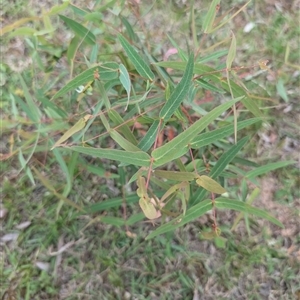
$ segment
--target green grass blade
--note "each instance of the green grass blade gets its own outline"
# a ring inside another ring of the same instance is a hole
[[[282,228],[284,228],[283,224],[278,220],[269,214],[265,211],[254,207],[244,202],[232,199],[224,198],[220,197],[215,199],[215,206],[218,208],[235,210],[241,212],[245,213],[252,214],[265,219],[269,221]]]
[[[149,167],[150,163],[150,156],[146,153],[141,151],[137,152],[132,152],[114,149],[93,148],[78,146],[75,146],[71,147],[63,147],[66,149],[70,149],[70,150],[79,152],[83,154],[90,155],[94,157],[103,158],[109,159],[122,162],[128,164],[132,164],[138,166],[140,166]]]
[[[71,177],[69,173],[69,170],[67,166],[65,161],[65,157],[62,156],[61,152],[57,149],[53,149],[52,153],[54,154],[56,161],[59,165],[64,174],[64,178],[66,178],[66,184],[64,184],[64,188],[63,195],[65,197],[67,197],[72,187],[72,182]]]
[[[79,23],[74,20],[73,20],[62,15],[59,15],[59,16],[66,24],[72,31],[86,42],[87,44],[92,45],[96,44],[96,38],[94,34],[88,29]]]
[[[21,75],[22,74],[17,73],[19,78],[19,80],[23,89],[26,102],[30,111],[30,115],[28,115],[28,117],[32,116],[32,121],[36,122],[37,124],[40,120],[40,116],[41,114],[38,107],[34,101],[23,78]]]
[[[146,63],[129,43],[122,35],[118,36],[120,42],[126,53],[136,69],[139,74],[143,77],[152,81],[153,81],[154,77],[155,77],[149,66]]]
[[[297,163],[294,161],[281,161],[283,162],[270,163],[264,166],[259,167],[254,170],[250,171],[247,174],[246,172],[246,176],[248,179],[252,179],[256,177],[267,173],[271,171],[291,165]]]
[[[242,98],[236,98],[221,105],[215,108],[206,115],[196,122],[183,132],[176,137],[171,141],[164,145],[156,149],[152,152],[152,156],[155,161],[154,166],[156,167],[164,164],[183,155],[187,150],[188,146],[192,139],[202,131],[213,121],[221,114],[238,101]]]
[[[116,208],[120,206],[124,203],[124,199],[122,198],[112,198],[114,199],[109,199],[98,203],[92,204],[88,206],[85,208],[88,213],[93,213],[100,212],[106,210],[108,210],[112,208]],[[138,202],[139,198],[136,194],[134,195],[133,195],[126,197],[126,203],[129,204],[133,203]]]
[[[194,56],[195,55],[191,54],[187,63],[185,71],[181,81],[180,82],[176,87],[167,101],[163,107],[160,112],[159,117],[165,121],[165,122],[169,120],[174,113],[178,108],[184,99],[188,92],[190,87],[193,74],[194,62]]]

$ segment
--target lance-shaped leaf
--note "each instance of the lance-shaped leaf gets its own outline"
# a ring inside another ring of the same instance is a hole
[[[158,129],[160,124],[159,120],[155,120],[150,127],[145,135],[139,143],[138,146],[141,150],[146,151],[148,151],[154,143],[156,138]]]
[[[126,68],[123,64],[120,64],[119,67],[120,74],[119,77],[120,81],[125,89],[127,93],[128,98],[127,99],[127,104],[125,110],[126,111],[128,107],[129,103],[131,88],[131,83],[129,74]]]
[[[51,100],[52,100],[61,96],[62,96],[71,90],[74,90],[80,86],[94,80],[95,78],[95,73],[99,72],[101,81],[102,80],[110,80],[114,78],[117,78],[118,74],[118,68],[119,68],[118,64],[112,62],[109,62],[105,63],[100,66],[96,66],[86,70],[80,74],[75,77],[70,81],[53,96]]]
[[[113,121],[116,126],[116,130],[121,133],[122,133],[125,138],[130,142],[135,145],[137,145],[137,141],[135,136],[132,132],[128,125],[118,112],[112,109],[108,111],[108,117]],[[141,149],[141,150],[146,151],[145,149]]]
[[[267,212],[265,211],[252,206],[244,202],[232,199],[224,198],[220,197],[220,198],[215,199],[215,205],[217,208],[230,209],[246,213],[252,214],[265,219],[269,221],[282,228],[284,228],[283,224],[278,220]]]
[[[247,136],[239,140],[237,144],[233,145],[228,151],[223,154],[211,170],[209,174],[211,178],[217,178],[223,171],[226,167],[235,157],[249,139]],[[191,200],[189,204],[192,205],[196,202],[202,201],[204,198],[206,194],[206,190],[203,189],[202,191],[195,193]]]
[[[264,166],[259,167],[254,170],[250,171],[247,173],[246,174],[246,178],[247,178],[251,179],[269,172],[275,170],[279,168],[285,167],[289,165],[297,163],[294,161],[280,161],[282,162],[271,163]]]
[[[126,139],[120,134],[115,130],[110,130],[109,133],[112,138],[113,139],[125,150],[135,152],[139,152],[140,150],[140,148],[139,148]]]
[[[212,202],[210,199],[206,199],[188,210],[184,216],[180,216],[169,222],[159,227],[148,235],[146,238],[146,240],[153,238],[159,235],[167,232],[172,231],[198,218],[203,215],[207,212],[212,209]]]
[[[202,187],[208,191],[209,191],[216,194],[222,194],[226,192],[226,190],[217,182],[211,178],[205,175],[200,175],[196,181],[197,184]]]
[[[66,24],[70,29],[74,31],[74,33],[84,40],[87,43],[91,45],[94,45],[96,42],[96,38],[94,34],[88,29],[79,23],[74,20],[73,20],[62,15],[59,15],[59,16]]]
[[[190,145],[191,148],[196,149],[209,145],[225,137],[229,136],[234,133],[234,128],[233,123],[229,125],[225,126],[211,131],[200,134],[200,135],[193,139]],[[244,128],[253,124],[261,121],[261,118],[254,118],[250,119],[238,122],[237,129],[238,130],[240,130]]]
[[[187,129],[172,140],[166,144],[156,149],[152,152],[152,156],[155,160],[154,167],[157,167],[164,164],[185,154],[188,149],[188,145],[192,140],[197,135],[203,130],[222,113],[231,106],[242,98],[236,98],[221,105],[217,107],[211,111],[206,115],[192,125]]]
[[[232,39],[230,47],[226,61],[226,67],[229,71],[230,67],[231,69],[232,63],[236,55],[236,39],[234,34],[232,32]]]
[[[189,57],[184,74],[180,82],[176,87],[167,101],[163,107],[160,112],[159,117],[165,121],[165,122],[169,120],[174,113],[178,108],[184,99],[188,92],[190,87],[193,74],[194,62],[194,56],[192,53]]]
[[[216,15],[217,11],[217,6],[219,5],[220,1],[221,0],[213,0],[205,17],[203,24],[203,29],[206,34],[211,32],[212,31],[215,20]]]
[[[174,184],[176,185],[170,187],[165,193],[162,197],[161,200],[161,202],[165,201],[169,196],[173,194],[178,192],[181,188],[182,189],[186,188],[186,186],[189,186],[188,182],[185,181],[178,184]]]
[[[100,158],[104,158],[122,162],[122,163],[131,164],[138,166],[140,166],[149,167],[150,163],[150,156],[146,153],[141,151],[137,152],[131,152],[122,150],[97,148],[77,146],[72,146],[74,147],[65,147],[65,149],[70,149],[70,150]]]
[[[66,131],[60,139],[52,146],[51,150],[60,145],[64,142],[69,138],[79,131],[83,129],[85,127],[86,123],[92,116],[93,115],[86,115],[86,116],[82,118],[73,125],[70,129]]]
[[[194,180],[197,176],[196,173],[192,172],[173,171],[159,170],[154,170],[154,175],[166,179],[177,181],[190,181]]]
[[[122,35],[119,35],[118,37],[121,43],[121,44],[125,51],[127,55],[133,64],[139,74],[143,77],[152,81],[153,81],[154,77],[154,75],[150,68],[146,63],[129,43]]]

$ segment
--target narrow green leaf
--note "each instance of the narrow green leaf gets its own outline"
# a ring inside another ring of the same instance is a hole
[[[53,186],[51,182],[45,177],[36,169],[33,166],[34,173],[35,171],[36,176],[46,188],[50,191],[57,197],[62,201],[66,203],[80,211],[85,213],[84,209],[83,209],[78,205],[64,196],[64,195],[59,194]]]
[[[182,190],[189,186],[189,183],[187,181],[183,181],[183,182],[173,185],[169,188],[168,189],[165,193],[161,198],[160,201],[163,202],[169,197],[173,194],[175,194],[177,195],[181,193],[181,189]]]
[[[152,156],[155,161],[154,166],[156,167],[164,164],[183,155],[187,150],[189,144],[194,137],[202,131],[213,121],[221,114],[238,101],[242,98],[237,98],[222,104],[211,111],[206,115],[196,122],[183,132],[176,137],[171,141],[164,145],[156,149],[152,152]]]
[[[185,61],[186,59],[187,61],[187,56],[184,51],[183,51],[172,37],[168,34],[167,35],[170,41],[174,48],[176,48],[178,52],[178,54],[181,60]]]
[[[100,218],[100,222],[104,222],[103,223],[119,227],[124,225],[125,221],[124,219],[110,216],[101,216]]]
[[[217,5],[219,5],[220,1],[221,0],[213,0],[210,5],[209,9],[205,17],[203,24],[203,30],[205,34],[209,33],[212,31],[215,20],[217,9]]]
[[[28,105],[28,107],[31,113],[30,112],[29,118],[31,115],[33,121],[37,124],[40,120],[40,116],[41,112],[40,112],[38,107],[34,101],[34,100],[30,92],[29,91],[27,86],[21,74],[17,73],[20,82],[24,93],[25,99]]]
[[[52,100],[61,96],[65,94],[71,90],[74,90],[81,85],[85,85],[86,83],[91,81],[94,80],[94,72],[100,67],[96,66],[86,70],[74,78],[70,81],[54,95],[51,99]]]
[[[104,63],[99,66],[99,70],[100,80],[103,81],[108,81],[118,78],[119,65],[117,63],[113,62],[107,62],[105,63]]]
[[[246,137],[245,137],[238,141],[238,143],[232,146],[228,151],[224,153],[211,170],[210,175],[213,178],[215,178],[221,174],[221,173],[226,167],[234,158],[243,147],[248,142],[249,138],[247,135]]]
[[[210,177],[214,179],[221,175],[221,174],[226,167],[234,158],[246,143],[249,139],[249,137],[244,137],[244,138],[240,140],[237,144],[233,145],[229,150],[222,155],[215,165],[211,170],[209,174]],[[202,201],[206,194],[206,190],[203,189],[192,197],[192,198],[189,204],[191,207],[196,202]]]
[[[89,205],[85,208],[87,212],[92,214],[95,213],[107,210],[109,210],[112,208],[117,208],[121,206],[124,202],[124,199],[119,197],[118,198],[114,198],[102,201]],[[126,204],[129,204],[138,202],[139,198],[136,194],[125,197],[127,198],[126,199]]]
[[[145,240],[147,240],[151,239],[159,235],[167,232],[172,231],[198,218],[206,213],[210,210],[212,209],[212,202],[209,198],[205,200],[192,207],[191,209],[187,210],[185,216],[181,216],[176,218],[170,222],[166,223],[159,227],[148,235]]]
[[[260,193],[261,190],[260,189],[256,187],[249,196],[246,202],[249,205],[251,205],[256,198],[257,198]],[[231,231],[234,231],[236,228],[238,224],[243,217],[246,218],[248,218],[248,215],[242,212],[238,214],[238,215],[235,219],[231,228]],[[246,199],[248,192],[247,190],[244,197],[241,198]],[[248,188],[247,185],[246,180],[243,180],[244,183],[245,181],[246,188]]]
[[[108,111],[108,116],[114,123],[116,125],[114,129],[121,133],[122,133],[125,138],[134,145],[136,145],[138,144],[136,139],[134,135],[129,127],[125,121],[120,115],[117,111],[112,109]],[[140,149],[143,151],[147,151],[148,150]]]
[[[114,63],[107,63],[100,66],[96,66],[88,69],[83,72],[75,77],[70,81],[54,95],[51,99],[52,100],[57,98],[65,94],[71,90],[75,90],[77,88],[81,85],[84,85],[89,82],[94,80],[94,74],[98,71],[100,75],[100,79],[103,80],[110,80],[112,76],[117,77],[118,75],[118,64]],[[113,66],[116,68],[111,68]]]
[[[25,159],[22,152],[22,149],[20,149],[18,154],[18,158],[21,166],[21,170],[20,168],[19,172],[24,169],[27,176],[30,180],[33,186],[35,186],[36,185],[35,180],[30,168],[29,169],[28,162],[29,160],[27,159],[26,161]]]
[[[202,76],[205,78],[209,79],[218,84],[220,84],[220,80],[222,77],[221,72],[209,66],[199,63],[195,63],[194,66],[194,74],[197,74]],[[161,66],[167,68],[171,68],[177,70],[185,70],[186,66],[186,62],[166,61],[164,62],[157,62],[155,65]]]
[[[79,37],[76,35],[75,35],[70,42],[69,47],[68,45],[67,56],[68,62],[70,63],[74,60],[78,47],[80,44],[80,37]]]
[[[208,90],[219,93],[219,94],[223,94],[225,93],[223,89],[218,88],[215,86],[202,79],[199,79],[195,81],[200,85],[198,86],[200,86],[205,89]]]
[[[8,35],[8,39],[9,37],[10,39],[16,36],[34,36],[35,33],[37,33],[37,30],[33,28],[29,27],[20,27],[13,31]]]
[[[127,93],[128,98],[127,99],[127,104],[125,110],[126,111],[128,107],[130,98],[131,87],[131,83],[129,74],[126,68],[123,64],[120,64],[119,67],[120,73],[119,77],[120,81],[125,89]]]
[[[201,134],[195,138],[194,138],[190,144],[191,148],[196,149],[200,148],[204,146],[209,145],[217,141],[233,134],[234,132],[234,126],[235,125],[231,124],[218,129],[217,129],[207,132]],[[259,118],[254,118],[250,119],[238,122],[237,130],[239,131],[240,130],[246,127],[261,121],[261,119]]]
[[[275,170],[279,168],[285,167],[297,163],[294,161],[281,161],[283,162],[270,163],[264,166],[259,167],[254,170],[250,171],[247,174],[246,172],[246,177],[250,179],[254,178],[261,175],[265,174],[271,171]]]
[[[205,175],[200,175],[196,181],[197,184],[202,187],[208,191],[213,193],[220,194],[226,193],[226,190],[217,182],[211,178]]]
[[[56,5],[51,8],[51,10],[46,14],[50,16],[52,15],[56,15],[60,12],[66,9],[69,5],[69,1],[65,1],[64,3],[60,5]]]
[[[232,64],[236,55],[236,39],[234,34],[232,32],[232,39],[228,54],[226,61],[226,66],[228,70],[231,69]]]
[[[269,221],[282,228],[284,228],[283,224],[278,220],[269,214],[265,211],[254,207],[244,202],[232,199],[224,198],[215,198],[215,206],[218,208],[226,209],[230,209],[245,213],[252,214],[265,219]]]
[[[74,20],[73,20],[62,15],[59,15],[59,16],[66,24],[70,29],[74,31],[74,33],[78,35],[81,38],[87,43],[91,45],[97,44],[96,43],[96,38],[94,34],[88,29],[79,23]]]
[[[184,99],[188,92],[190,87],[193,74],[194,62],[194,56],[195,55],[191,54],[187,63],[185,71],[183,76],[180,82],[176,87],[172,93],[169,100],[167,101],[161,110],[159,114],[160,118],[167,122],[178,108]]]
[[[31,110],[28,106],[21,98],[16,95],[12,94],[10,94],[11,101],[12,100],[13,100],[20,106],[20,110],[21,110],[26,113],[26,114],[30,120],[34,123],[36,123],[36,117],[34,111]]]
[[[131,226],[135,224],[140,221],[142,221],[145,217],[146,216],[142,213],[136,213],[132,215],[125,221],[125,223],[127,226]],[[127,200],[126,203],[128,203]]]
[[[110,130],[109,133],[113,140],[115,140],[118,145],[122,148],[127,151],[136,152],[142,151],[141,150],[141,149],[134,145],[126,139],[115,130]]]
[[[154,175],[165,179],[179,181],[190,181],[194,180],[197,176],[194,172],[186,172],[172,171],[158,170],[154,170]]]
[[[146,153],[141,151],[139,152],[131,152],[122,150],[112,149],[95,148],[78,146],[75,146],[71,147],[63,147],[66,149],[70,149],[70,150],[79,152],[83,154],[90,155],[94,157],[109,159],[122,162],[124,163],[131,164],[138,166],[140,166],[149,167],[150,163],[150,156]]]
[[[138,146],[142,151],[148,151],[154,143],[157,135],[158,133],[158,129],[160,122],[161,121],[158,120],[154,121],[148,130],[146,134],[139,143]]]
[[[277,83],[276,86],[277,91],[281,98],[286,102],[288,102],[289,101],[287,93],[282,78],[280,78]]]
[[[210,32],[211,33],[215,32],[216,31],[223,26],[228,23],[234,18],[242,11],[246,8],[245,7],[253,0],[250,0],[242,6],[240,6],[238,10],[234,10],[236,11],[232,14],[228,15],[228,18],[223,18],[226,20],[224,21],[220,24],[219,24],[213,28]]]
[[[118,37],[121,44],[129,58],[133,64],[137,71],[141,76],[150,80],[153,81],[154,77],[155,77],[149,66],[146,63],[129,43],[122,35],[119,35]]]
[[[229,80],[229,81],[231,88],[231,90],[226,79],[221,81],[221,86],[227,91],[230,93],[232,92],[234,97],[246,96],[242,101],[243,105],[257,117],[264,117],[262,113],[256,103],[256,100],[249,97],[247,91],[246,91],[232,80]]]
[[[130,38],[130,40],[137,42],[139,42],[139,40],[131,25],[128,21],[127,19],[120,15],[121,22],[122,22],[126,29],[128,37]]]
[[[59,146],[69,138],[79,131],[83,129],[84,128],[87,121],[89,119],[93,116],[90,115],[86,115],[86,116],[82,118],[73,125],[70,129],[66,131],[63,135],[51,148],[52,151],[54,148]]]
[[[205,56],[198,59],[197,62],[198,63],[203,63],[201,64],[211,61],[213,61],[220,58],[221,57],[226,55],[227,53],[228,55],[228,50],[218,50],[220,51],[215,51]]]

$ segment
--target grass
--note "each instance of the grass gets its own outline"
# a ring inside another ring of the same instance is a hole
[[[264,221],[250,218],[241,221],[235,231],[229,230],[237,214],[227,211],[218,211],[218,218],[222,226],[222,240],[202,240],[200,233],[211,227],[212,216],[208,214],[180,229],[148,241],[144,238],[155,228],[148,221],[141,221],[130,227],[114,226],[101,221],[106,217],[130,216],[141,212],[135,203],[128,204],[126,212],[123,205],[88,215],[80,214],[70,206],[64,205],[37,180],[34,187],[23,171],[19,172],[18,160],[14,158],[9,161],[1,161],[1,248],[0,296],[21,299],[214,299],[299,299],[300,251],[299,215],[300,211],[299,192],[299,168],[294,167],[277,170],[261,180],[261,195],[254,203],[280,218],[286,227],[284,231]],[[298,102],[299,88],[299,29],[294,23],[298,13],[292,7],[297,5],[295,0],[290,8],[283,6],[284,14],[273,5],[251,4],[242,17],[234,19],[230,24],[243,51],[237,53],[236,62],[240,65],[252,66],[260,59],[270,59],[272,71],[266,76],[259,75],[250,79],[263,87],[274,101],[268,104],[277,108],[265,110],[265,115],[271,120],[269,128],[261,128],[245,151],[244,156],[250,157],[259,163],[290,158],[299,159],[299,106]],[[126,175],[122,169],[105,160],[101,164],[84,156],[74,170],[73,183],[69,196],[75,203],[88,205],[119,196],[122,192],[122,181]],[[186,5],[168,3],[166,7],[158,0],[146,24],[143,38],[158,42],[154,52],[166,51],[171,45],[162,32],[169,30],[179,40],[188,30]],[[1,69],[10,79],[3,90],[4,100],[1,106],[3,115],[8,116],[13,112],[30,133],[30,124],[22,123],[22,113],[11,108],[9,92],[19,93],[23,97],[16,72],[9,64],[2,61]],[[65,182],[54,158],[45,165],[49,180],[57,185],[57,190],[63,193]],[[52,55],[48,53],[46,65],[24,70],[23,77],[27,79],[36,76],[36,83],[43,83],[39,73],[46,74],[48,69],[55,68]],[[11,129],[4,126],[1,152],[6,153]],[[31,158],[35,163],[44,164],[45,156],[42,148]],[[19,2],[11,16],[6,11],[7,23],[12,22],[21,12]],[[241,30],[249,21],[257,21],[257,26],[247,35]],[[237,196],[243,193],[240,180],[232,181]],[[97,166],[93,171],[85,169],[87,164]],[[247,69],[246,74],[236,73],[241,77],[254,74]],[[170,20],[165,17],[169,9],[173,12]],[[111,50],[112,39],[103,46]],[[226,12],[230,7],[223,5],[221,11]],[[42,91],[47,91],[47,86],[41,86]],[[173,29],[184,28],[176,33]],[[67,74],[61,74],[61,79],[65,78]],[[251,234],[247,236],[247,225]],[[269,10],[275,13],[269,17]],[[103,171],[104,176],[96,176]],[[189,36],[187,44],[192,43]],[[64,52],[63,46],[57,46]],[[59,80],[53,86],[59,86]],[[286,93],[288,102],[284,99]]]

